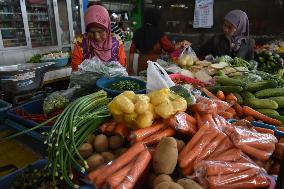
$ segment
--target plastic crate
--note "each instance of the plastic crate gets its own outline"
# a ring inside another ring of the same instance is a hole
[[[124,91],[112,90],[108,88],[111,84],[121,81],[126,80],[135,82],[140,85],[143,89],[142,90],[134,91],[137,94],[145,94],[146,92],[146,82],[143,81],[135,78],[129,77],[114,77],[110,78],[106,77],[101,77],[103,78],[98,79],[96,83],[97,87],[101,89],[102,89],[107,92],[110,97],[114,97],[118,95]]]
[[[11,104],[5,101],[0,99],[0,121],[2,122],[6,117],[6,113],[12,106]]]
[[[29,166],[34,169],[42,169],[47,163],[47,159],[41,159],[37,161],[32,164],[27,166],[12,173],[4,176],[0,178],[0,189],[5,189],[9,188],[10,185],[14,182],[15,178],[21,174],[23,174],[27,167]]]
[[[43,62],[55,62],[55,64],[51,67],[55,68],[58,68],[63,67],[67,65],[69,61],[69,60],[68,56],[67,58],[62,58],[52,59],[40,60]]]
[[[42,114],[43,112],[42,106],[43,104],[43,99],[38,99],[24,104],[11,109],[8,111],[7,112],[7,117],[12,120],[19,123],[24,126],[28,128],[31,128],[39,124],[31,120],[24,119],[24,118],[16,114],[16,110],[19,109],[21,109],[28,112],[29,113]],[[52,127],[50,126],[43,126],[38,130],[46,131],[50,129]]]

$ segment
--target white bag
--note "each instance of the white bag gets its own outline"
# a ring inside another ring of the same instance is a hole
[[[149,92],[155,90],[159,90],[165,88],[169,88],[175,85],[173,81],[172,81],[167,73],[157,62],[147,61],[148,65],[147,72],[147,85],[146,85],[148,93]]]

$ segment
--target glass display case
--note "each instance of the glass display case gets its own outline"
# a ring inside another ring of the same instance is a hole
[[[23,20],[21,8],[20,1],[16,0],[10,1],[12,0],[1,0],[0,3],[0,29],[2,37],[2,40],[4,48],[13,47],[27,46],[27,42],[26,37]]]
[[[26,8],[28,19],[29,30],[30,34],[32,47],[47,46],[57,45],[56,30],[52,1],[42,0],[26,0]]]

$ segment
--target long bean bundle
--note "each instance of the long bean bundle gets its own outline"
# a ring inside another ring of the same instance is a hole
[[[76,100],[67,106],[63,112],[58,118],[51,130],[47,133],[47,139],[45,142],[48,146],[48,158],[49,162],[48,166],[53,174],[53,179],[59,178],[67,182],[69,186],[77,188],[79,187],[72,182],[73,175],[72,174],[72,167],[77,166],[83,174],[88,168],[86,160],[80,155],[77,149],[83,144],[87,137],[89,135],[94,132],[97,128],[106,118],[110,116],[109,111],[108,113],[107,105],[110,100],[107,96],[106,92],[100,91],[95,93],[82,97]],[[83,163],[83,167],[78,163],[78,159]]]

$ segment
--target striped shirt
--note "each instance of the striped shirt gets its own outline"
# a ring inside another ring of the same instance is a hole
[[[111,29],[112,33],[118,35],[121,39],[123,43],[125,39],[125,35],[124,34],[119,27],[116,22],[111,22]]]

